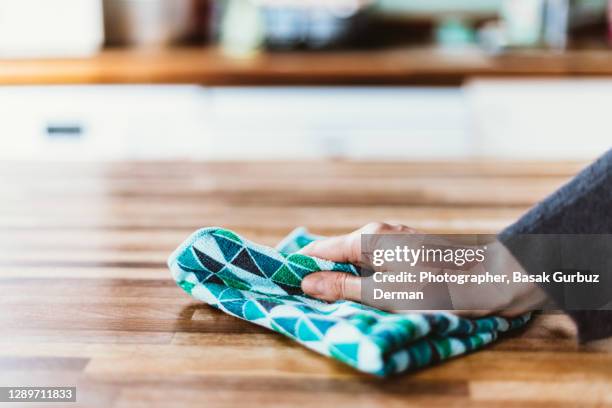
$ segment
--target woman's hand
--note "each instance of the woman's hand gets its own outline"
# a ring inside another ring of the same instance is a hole
[[[532,283],[493,284],[481,285],[466,283],[462,285],[448,284],[449,291],[455,309],[453,313],[473,317],[495,313],[509,317],[516,316],[539,307],[545,302],[546,296],[538,286]],[[403,225],[382,223],[371,223],[349,234],[329,238],[314,242],[299,251],[306,255],[338,262],[345,262],[358,265],[361,261],[361,234],[413,234],[418,232],[414,229]],[[345,273],[331,272],[318,272],[308,275],[302,282],[302,290],[308,295],[327,301],[333,301],[344,299],[361,302],[362,298],[361,294],[362,278]],[[521,271],[521,267],[510,253],[501,243],[496,242],[488,246],[488,265],[479,264],[468,272],[472,274],[485,273],[487,266],[494,270]],[[440,309],[443,309],[444,299],[440,299]]]

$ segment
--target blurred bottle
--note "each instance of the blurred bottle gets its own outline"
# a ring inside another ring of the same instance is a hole
[[[456,49],[461,50],[475,43],[475,34],[474,30],[469,23],[459,17],[451,16],[443,19],[439,22],[436,28],[436,41],[443,49],[450,50]]]
[[[227,0],[224,5],[223,11],[221,11],[222,19],[220,26],[220,40],[223,51],[227,54],[236,57],[247,57],[252,55],[258,51],[263,44],[265,34],[264,31],[262,15],[259,8],[250,0]]]
[[[566,48],[568,40],[569,21],[570,11],[570,0],[546,0],[545,12],[544,35],[544,43],[550,48],[558,50],[562,50]]]
[[[608,7],[607,11],[608,17],[608,42],[611,47],[612,45],[612,0],[608,0]]]
[[[504,24],[507,44],[510,46],[525,47],[532,47],[538,45],[541,39],[543,22],[544,6],[544,0],[504,0],[501,10],[501,16]]]
[[[177,44],[189,40],[197,31],[204,32],[196,26],[201,23],[198,19],[202,12],[202,0],[104,0],[105,24],[108,43],[114,45],[125,45],[141,47],[162,47]]]

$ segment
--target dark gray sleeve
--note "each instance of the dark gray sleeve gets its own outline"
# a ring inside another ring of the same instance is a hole
[[[529,249],[525,247],[524,241],[517,237],[526,234],[612,234],[612,150],[610,150],[595,162],[583,170],[568,183],[531,209],[515,223],[505,229],[498,235],[498,239],[506,246],[528,273],[538,273],[553,265],[557,265],[563,244],[552,240],[542,244],[547,247]],[[585,342],[612,336],[612,311],[603,310],[583,311],[566,311],[574,320],[578,328],[580,341]],[[562,304],[561,293],[550,288],[544,287],[551,298],[559,304]]]

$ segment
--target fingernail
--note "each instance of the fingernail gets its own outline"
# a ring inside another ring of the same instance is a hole
[[[323,294],[325,289],[324,279],[322,277],[315,275],[310,275],[305,278],[302,282],[302,290],[306,293],[312,296],[318,296]]]

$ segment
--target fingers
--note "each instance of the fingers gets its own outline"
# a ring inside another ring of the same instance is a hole
[[[301,285],[303,291],[310,296],[327,301],[334,301],[342,299],[350,300],[358,302],[361,300],[361,278],[346,273],[330,272],[316,272],[305,277]]]
[[[305,255],[337,262],[359,263],[360,259],[360,240],[355,238],[354,234],[348,234],[346,235],[338,236],[320,240],[311,243],[298,252]]]
[[[521,293],[516,294],[515,298],[513,298],[511,303],[499,308],[498,313],[504,317],[516,317],[530,311],[541,308],[546,303],[547,297],[546,293],[541,288],[534,284],[531,283],[532,287],[526,289]]]
[[[306,255],[331,261],[357,264],[361,264],[361,234],[390,234],[415,233],[414,229],[402,225],[382,223],[371,223],[349,234],[328,238],[313,242],[302,249],[299,253]],[[302,289],[306,294],[323,300],[332,301],[343,299],[361,302],[361,278],[344,273],[330,272],[319,272],[308,275],[302,282]]]
[[[345,262],[357,264],[361,262],[361,234],[401,234],[416,233],[414,229],[403,225],[374,222],[370,223],[359,229],[349,234],[328,238],[313,242],[302,249],[299,253],[319,258],[337,262]]]

